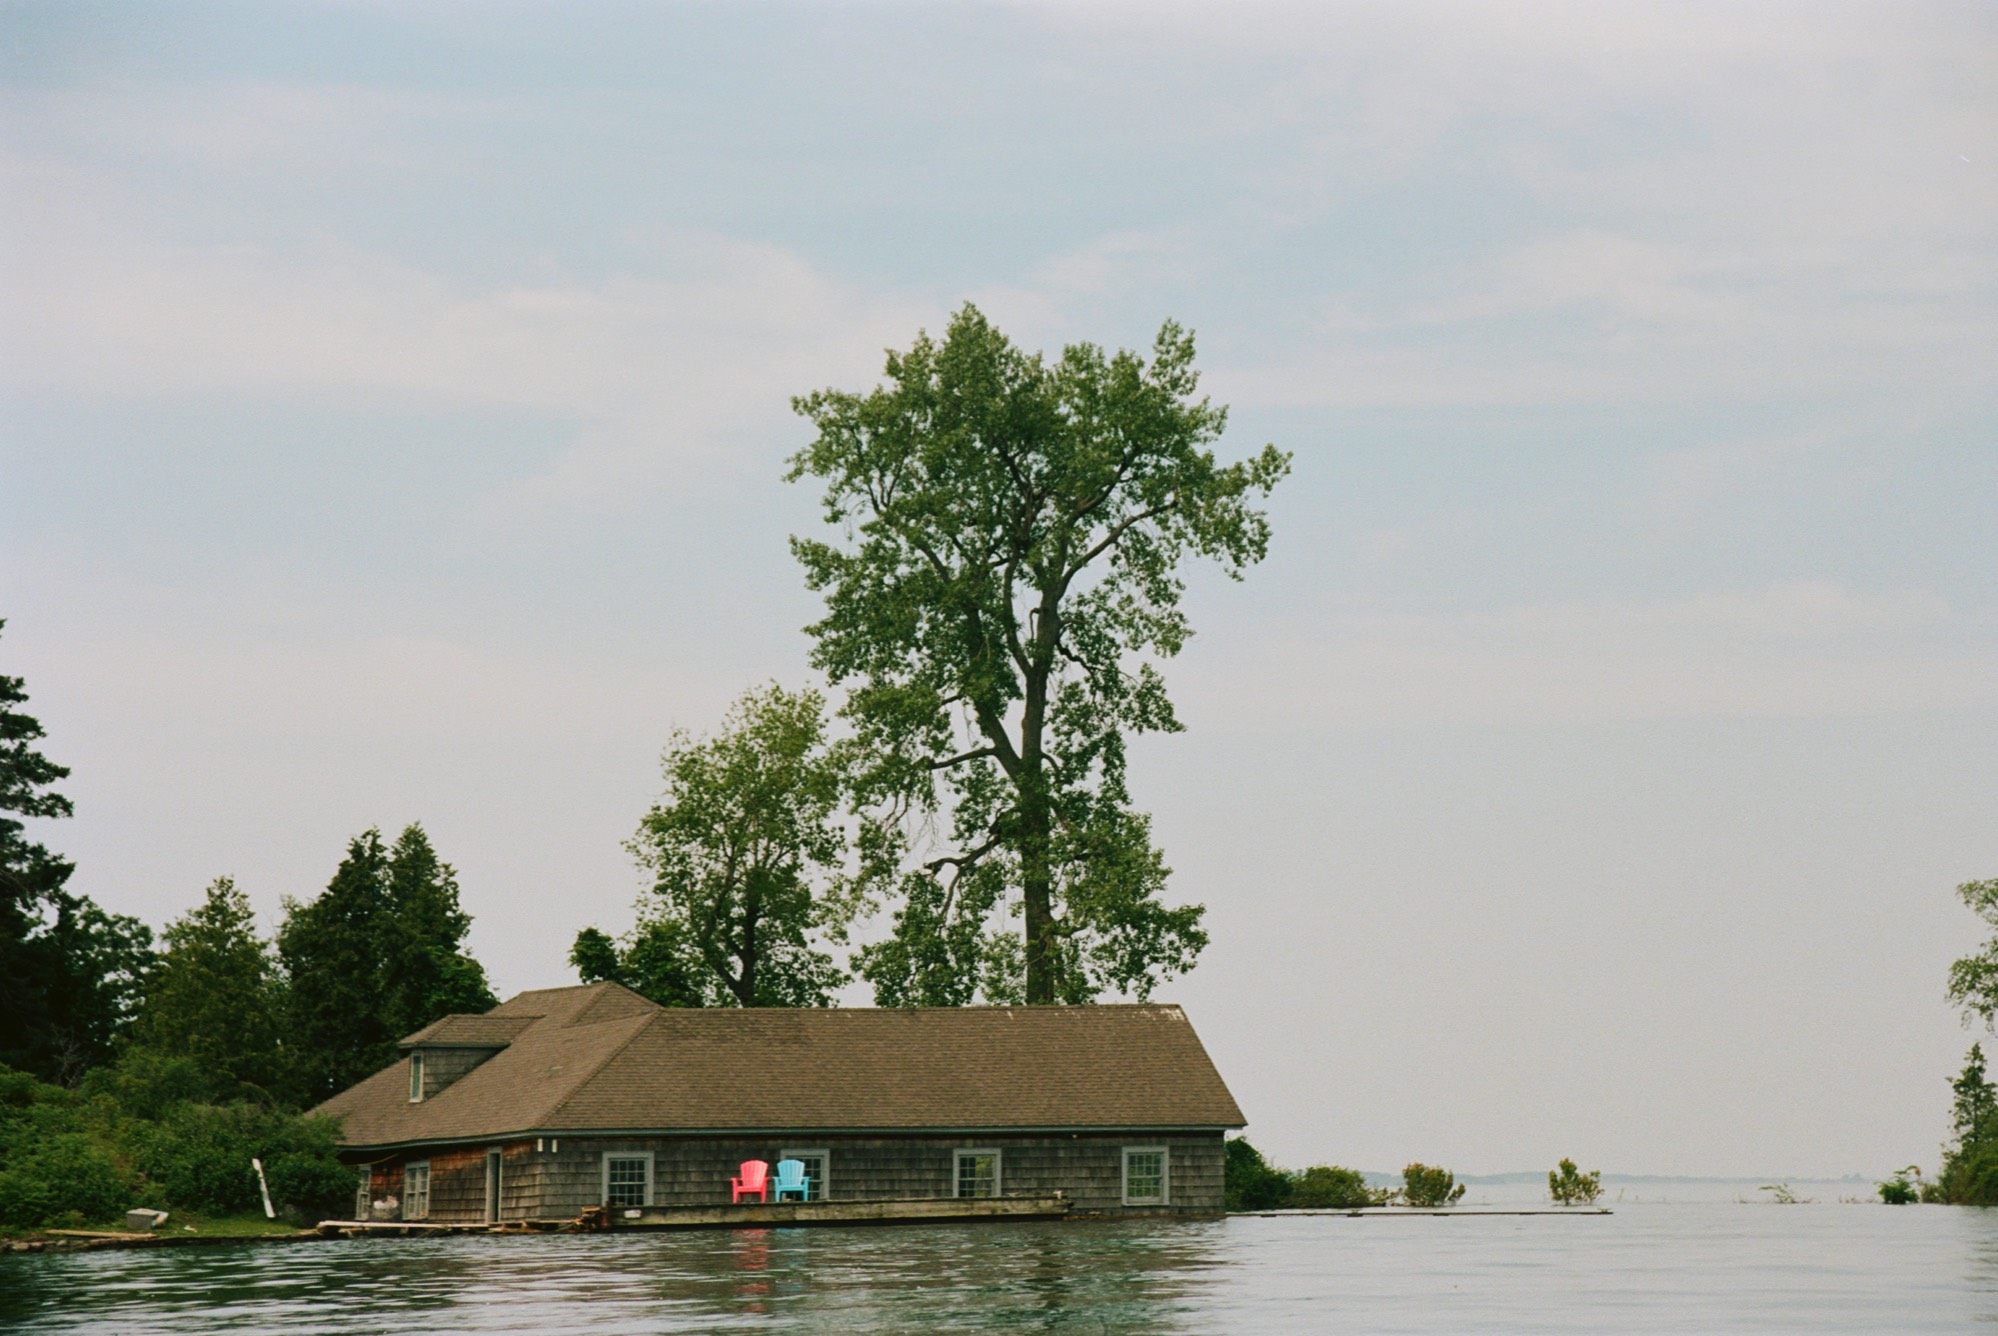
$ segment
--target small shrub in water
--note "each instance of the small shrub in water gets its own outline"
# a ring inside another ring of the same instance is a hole
[[[1461,1199],[1465,1192],[1465,1185],[1456,1183],[1452,1172],[1444,1168],[1427,1166],[1418,1162],[1409,1164],[1404,1170],[1404,1185],[1401,1195],[1408,1206],[1427,1208],[1449,1206]]]
[[[1558,1169],[1549,1173],[1549,1191],[1553,1201],[1562,1206],[1592,1206],[1601,1194],[1600,1172],[1582,1173],[1571,1159],[1560,1160]]]
[[[1920,1167],[1911,1165],[1897,1172],[1892,1179],[1876,1184],[1882,1202],[1891,1205],[1914,1204],[1922,1199],[1922,1190],[1925,1185],[1920,1181]]]
[[[1314,1166],[1292,1177],[1288,1205],[1295,1208],[1350,1209],[1384,1205],[1387,1193],[1368,1187],[1360,1171],[1336,1166]]]
[[[1279,1209],[1289,1204],[1293,1181],[1291,1176],[1270,1165],[1260,1152],[1244,1139],[1237,1136],[1225,1144],[1224,1175],[1225,1208],[1229,1211],[1258,1211]]]

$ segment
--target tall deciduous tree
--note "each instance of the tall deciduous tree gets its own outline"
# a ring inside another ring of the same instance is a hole
[[[1980,1016],[1988,1026],[1998,1027],[1998,931],[1978,953],[1954,961],[1948,972],[1947,999],[1966,1015]],[[1963,883],[1956,888],[1958,896],[1969,909],[1993,929],[1998,929],[1998,878]]]
[[[671,1005],[826,1006],[844,974],[817,942],[826,912],[817,890],[844,860],[840,762],[827,740],[824,701],[815,691],[789,692],[776,685],[745,695],[732,708],[721,731],[706,740],[677,732],[663,754],[666,796],[647,813],[628,847],[655,878],[638,927],[621,950],[594,928],[579,936],[572,958],[585,977],[615,978]]]
[[[851,689],[845,708],[865,757],[856,793],[873,818],[861,839],[868,873],[853,884],[856,913],[885,894],[897,903],[892,934],[857,957],[884,1004],[957,1004],[971,999],[1083,1002],[1110,988],[1145,996],[1160,978],[1190,968],[1205,941],[1199,906],[1167,907],[1159,897],[1168,874],[1143,813],[1132,810],[1125,777],[1128,736],[1180,730],[1156,663],[1178,653],[1192,633],[1181,607],[1184,561],[1212,557],[1232,578],[1265,555],[1270,526],[1255,504],[1288,472],[1289,457],[1272,446],[1239,463],[1219,464],[1209,448],[1225,427],[1225,410],[1198,397],[1192,336],[1168,321],[1150,357],[1073,344],[1053,364],[1019,350],[967,304],[938,344],[925,335],[887,359],[885,384],[864,395],[828,389],[794,401],[819,434],[792,462],[790,477],[823,479],[825,518],[848,534],[844,544],[794,538],[793,549],[828,611],[813,627],[816,666]]]
[[[229,877],[211,883],[202,903],[164,929],[161,961],[149,980],[134,1036],[141,1045],[165,1056],[191,1058],[213,1079],[273,1092],[280,1088],[284,1053],[282,1043],[283,998],[278,965],[270,945],[257,934],[251,905]]]
[[[23,678],[0,675],[0,1063],[70,1085],[88,1068],[105,1060],[131,1017],[142,978],[152,962],[150,930],[134,918],[106,913],[90,899],[65,890],[74,865],[28,837],[24,818],[58,818],[72,815],[72,803],[51,787],[70,773],[44,756],[36,744],[46,735],[38,720],[18,708],[27,701]]]
[[[325,1099],[394,1060],[397,1040],[448,1013],[482,1011],[496,1004],[481,967],[461,947],[472,919],[460,909],[455,872],[438,858],[419,825],[410,825],[389,849],[376,829],[355,838],[326,891],[309,903],[286,900],[286,919],[278,934],[278,955],[287,975],[287,1038],[296,1049],[292,1067],[295,1093],[306,1104]]]

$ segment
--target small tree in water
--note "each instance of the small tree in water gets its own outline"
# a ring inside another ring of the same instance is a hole
[[[1560,1160],[1557,1170],[1549,1173],[1549,1192],[1553,1201],[1562,1206],[1592,1206],[1600,1196],[1602,1191],[1599,1172],[1582,1173],[1571,1159]]]
[[[1453,1205],[1465,1195],[1466,1185],[1456,1183],[1452,1172],[1444,1168],[1427,1166],[1418,1162],[1409,1164],[1404,1170],[1403,1199],[1409,1207],[1432,1208]]]

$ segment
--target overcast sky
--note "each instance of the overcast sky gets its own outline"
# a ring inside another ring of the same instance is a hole
[[[641,880],[621,845],[659,789],[657,752],[674,725],[703,730],[750,684],[806,681],[808,595],[785,546],[816,523],[815,496],[780,475],[807,434],[789,395],[873,383],[882,356],[969,298],[1025,346],[1145,345],[1167,316],[1197,331],[1208,391],[1233,408],[1224,454],[1293,450],[1269,559],[1240,586],[1198,571],[1189,600],[1199,636],[1169,672],[1189,733],[1138,747],[1133,773],[1185,900],[1205,902],[1214,941],[1196,973],[1172,984],[1274,1158],[1393,1169],[1416,1157],[1468,1172],[1545,1168],[1563,1154],[1614,1173],[1875,1174],[1934,1158],[1967,1035],[1941,1000],[1945,967],[1980,938],[1951,888],[1998,869],[1998,12],[1977,4],[1212,7],[83,3],[5,4],[0,178],[0,671],[24,675],[78,814],[38,832],[80,865],[72,886],[158,927],[231,873],[274,927],[282,898],[321,890],[354,833],[421,820],[460,875],[475,948],[501,992],[564,983],[575,930],[628,925]]]

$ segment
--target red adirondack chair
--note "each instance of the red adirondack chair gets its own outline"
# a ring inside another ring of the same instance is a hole
[[[754,1194],[759,1201],[767,1201],[769,1164],[760,1160],[752,1160],[740,1163],[738,1176],[731,1179],[732,1202],[740,1202],[745,1195]]]

